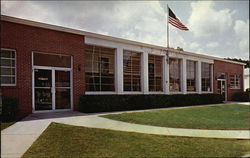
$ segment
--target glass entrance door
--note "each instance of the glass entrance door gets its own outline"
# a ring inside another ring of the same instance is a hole
[[[223,100],[226,100],[226,81],[224,80],[218,80],[218,87],[217,92],[223,96]]]
[[[70,78],[70,71],[63,71],[55,70],[55,109],[69,109],[71,106],[71,99]]]
[[[49,68],[39,69],[41,68],[34,69],[34,107],[35,111],[46,111],[50,110],[52,111],[56,110],[71,109],[71,75],[70,70],[66,70],[59,68],[55,68],[47,67]]]
[[[52,72],[51,70],[35,69],[34,70],[34,79],[35,85],[34,83],[35,106],[35,110],[52,110]]]

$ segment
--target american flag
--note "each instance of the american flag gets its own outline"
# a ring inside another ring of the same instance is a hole
[[[176,27],[182,30],[188,31],[189,29],[184,25],[180,22],[180,21],[175,15],[170,8],[168,8],[169,10],[169,18],[168,22],[175,27]]]

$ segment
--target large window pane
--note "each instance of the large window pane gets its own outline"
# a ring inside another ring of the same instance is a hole
[[[235,74],[236,75],[230,75],[230,88],[233,89],[240,89],[240,76]]]
[[[11,59],[3,58],[2,56],[1,61],[1,66],[14,67],[15,67],[15,60]]]
[[[13,76],[14,77],[8,76],[1,76],[1,84],[15,84],[15,77]]]
[[[191,61],[187,60],[187,91],[196,91],[196,63],[195,61]]]
[[[65,67],[70,68],[71,66],[71,56],[59,55],[49,54],[37,53],[32,54],[34,55],[34,65],[40,66],[44,66],[61,67]]]
[[[55,86],[58,87],[70,87],[70,71],[60,71],[56,70],[55,73]]]
[[[169,61],[169,75],[170,83],[169,90],[172,92],[177,92],[181,91],[181,79],[180,81],[181,73],[181,61],[180,59],[170,58]]]
[[[85,69],[86,89],[88,91],[115,91],[114,80],[114,69],[115,49],[108,48],[96,46],[88,45],[86,45],[86,50],[85,48],[86,56],[85,55],[86,62]]]
[[[1,75],[15,75],[15,68],[3,67],[1,67]]]
[[[5,85],[3,84],[10,85],[15,85],[16,81],[15,76],[16,67],[15,62],[15,51],[3,49],[1,49],[0,58],[0,81],[1,85]]]
[[[134,52],[125,50],[123,54],[123,64],[124,82],[124,91],[141,91],[141,65],[140,67],[141,59],[141,53]]]
[[[201,70],[202,82],[202,86],[201,84],[202,88],[202,91],[211,91],[211,64],[206,63],[202,63],[201,66]]]
[[[162,84],[162,58],[161,56],[149,55],[148,58],[148,71],[149,87],[149,91],[163,91]]]
[[[10,50],[2,49],[1,50],[0,57],[2,58],[6,58],[15,59],[15,52]]]

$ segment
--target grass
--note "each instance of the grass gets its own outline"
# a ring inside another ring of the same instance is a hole
[[[104,115],[103,117],[121,121],[139,124],[143,124],[156,126],[167,127],[181,128],[200,129],[238,129],[236,130],[250,129],[250,106],[243,105],[237,104],[231,104],[229,105],[208,106],[198,107],[194,107],[179,109],[174,109],[154,110],[142,112],[138,112],[117,114]]]
[[[221,157],[239,157],[247,153],[250,147],[250,142],[246,140],[217,139],[201,138],[173,137],[126,132],[80,127],[55,123],[52,123],[38,139],[33,144],[23,156],[22,158],[96,158],[112,157],[115,158],[154,157]]]
[[[14,124],[16,122],[14,121],[10,122],[1,122],[1,130],[2,130]]]

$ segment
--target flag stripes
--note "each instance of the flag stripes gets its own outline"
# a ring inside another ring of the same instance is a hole
[[[182,30],[188,31],[189,29],[184,25],[180,22],[180,21],[175,15],[169,7],[169,17],[168,22],[175,27],[176,27]]]

